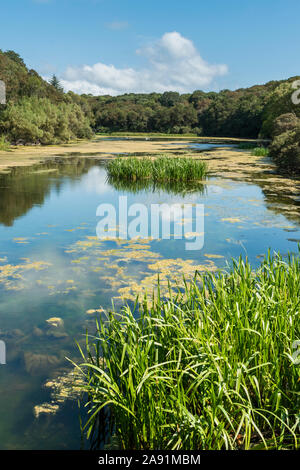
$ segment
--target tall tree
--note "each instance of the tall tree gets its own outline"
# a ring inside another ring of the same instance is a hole
[[[54,73],[49,83],[58,91],[61,92],[63,92],[63,88],[60,83],[60,82],[56,76]]]

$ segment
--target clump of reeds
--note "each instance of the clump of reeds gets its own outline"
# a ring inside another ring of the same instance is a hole
[[[269,154],[269,149],[265,147],[256,147],[252,150],[251,154],[254,156],[268,156]]]
[[[299,447],[299,384],[300,368],[295,359],[295,341],[300,339],[299,304],[300,280],[300,258],[291,256],[285,261],[278,255],[269,254],[256,271],[252,270],[251,265],[240,258],[229,273],[196,275],[194,282],[185,285],[185,292],[174,293],[169,301],[159,296],[150,304],[145,300],[140,303],[138,315],[126,305],[119,315],[111,311],[107,318],[99,320],[95,337],[87,337],[87,352],[83,354],[83,363],[79,366],[85,378],[84,391],[88,393],[89,418],[85,425],[86,433],[90,436],[101,410],[108,409],[111,429],[121,449],[283,449]]]
[[[161,156],[154,158],[146,157],[142,158],[134,157],[119,157],[110,161],[107,165],[108,181],[137,181],[148,180],[154,183],[169,182],[188,182],[202,180],[206,174],[207,170],[206,164],[201,160],[189,157],[178,157]]]

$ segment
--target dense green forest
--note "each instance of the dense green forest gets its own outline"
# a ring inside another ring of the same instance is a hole
[[[0,142],[23,143],[36,143],[47,144],[64,142],[77,138],[90,138],[94,132],[108,133],[113,131],[134,132],[157,132],[181,134],[193,133],[202,136],[253,138],[258,137],[272,139],[270,150],[273,157],[280,166],[300,169],[300,105],[293,104],[291,97],[294,90],[291,85],[298,77],[294,77],[284,81],[272,81],[267,83],[233,91],[223,90],[217,93],[198,90],[190,94],[182,94],[172,91],[163,93],[137,94],[130,93],[115,97],[107,96],[77,95],[71,92],[65,93],[55,76],[49,83],[44,80],[33,70],[29,70],[20,56],[12,51],[0,52],[0,79],[5,82],[7,89],[7,106],[0,106]]]
[[[6,84],[7,106],[0,106],[0,134],[4,135],[7,140],[14,143],[37,143],[46,144],[64,142],[76,138],[90,138],[92,133],[88,111],[81,99],[73,100],[72,94],[65,94],[59,85],[54,86],[44,80],[33,70],[28,69],[19,55],[12,51],[0,52],[0,79]]]

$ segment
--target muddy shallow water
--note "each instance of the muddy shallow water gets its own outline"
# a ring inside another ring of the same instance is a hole
[[[0,365],[0,449],[77,449],[81,446],[77,401],[65,400],[65,394],[57,384],[68,380],[68,374],[72,369],[66,358],[79,358],[74,339],[83,342],[86,329],[93,330],[95,316],[111,306],[112,298],[117,308],[125,301],[132,302],[138,292],[151,291],[159,272],[162,285],[166,285],[168,278],[191,277],[195,269],[213,271],[230,265],[232,257],[247,256],[255,267],[269,248],[282,253],[296,252],[300,238],[300,218],[299,181],[277,175],[271,163],[247,156],[232,149],[218,149],[201,156],[209,162],[210,174],[201,188],[184,192],[151,188],[134,191],[130,188],[118,189],[107,183],[105,167],[101,159],[73,157],[26,168],[17,168],[0,178],[0,340],[5,341],[7,349],[7,365]],[[96,235],[97,222],[96,209],[100,203],[111,203],[118,209],[119,195],[128,196],[128,205],[138,202],[149,208],[152,203],[204,204],[204,247],[200,250],[186,251],[186,239],[152,240],[148,238],[134,240],[114,239],[114,230],[109,230],[104,240],[99,240]]]

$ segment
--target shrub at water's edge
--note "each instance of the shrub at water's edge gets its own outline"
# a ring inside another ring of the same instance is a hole
[[[0,136],[0,151],[8,151],[10,150],[10,146],[9,141],[8,143],[5,137],[6,136]]]
[[[242,260],[235,262],[230,273],[195,275],[195,282],[185,284],[185,292],[173,293],[170,301],[159,296],[150,306],[146,300],[140,304],[140,318],[136,319],[133,311],[125,306],[120,314],[112,313],[98,323],[96,336],[87,339],[87,352],[82,354],[84,363],[79,366],[85,378],[83,389],[88,395],[89,418],[84,427],[88,437],[94,432],[100,410],[108,410],[110,428],[121,449],[224,449],[299,448],[299,386],[300,368],[295,357],[295,341],[300,339],[299,320],[300,258],[291,255],[285,263],[279,255],[268,256],[254,272],[249,263]]]
[[[270,155],[281,169],[288,170],[298,173],[300,172],[300,118],[292,113],[286,113],[277,118],[274,125],[274,137],[270,149]]]

